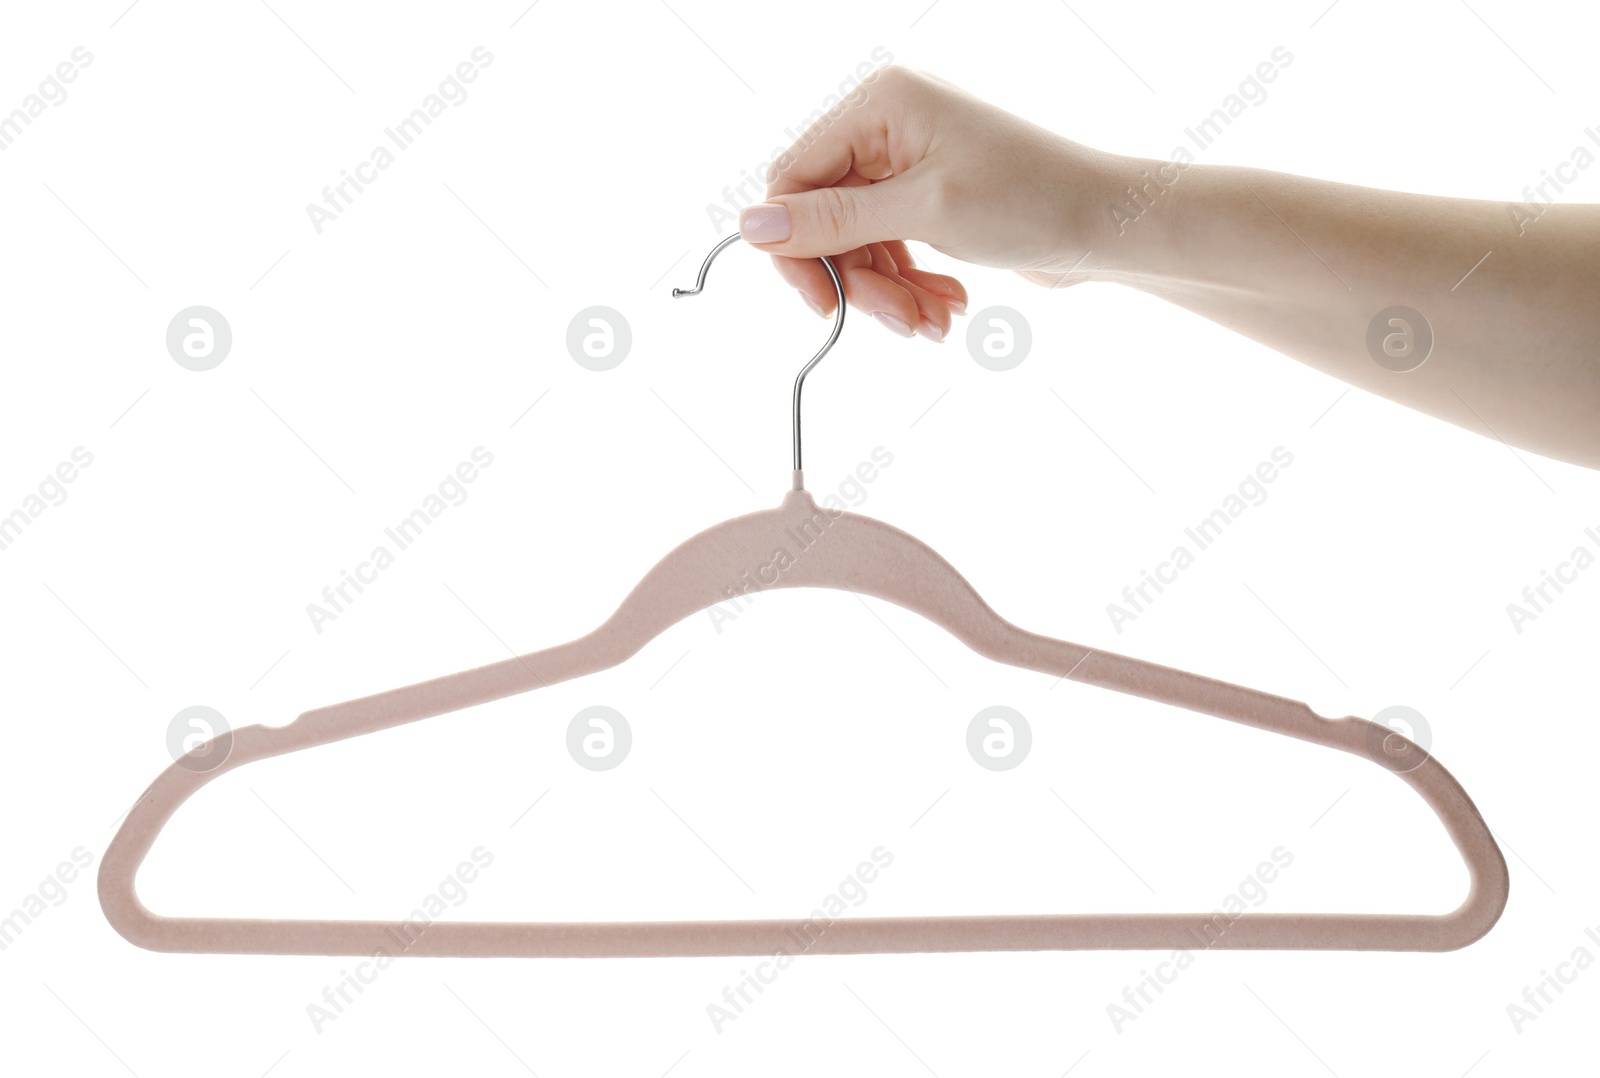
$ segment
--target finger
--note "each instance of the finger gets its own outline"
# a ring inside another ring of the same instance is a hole
[[[905,241],[898,239],[884,241],[884,247],[894,259],[896,264],[902,271],[916,266],[913,255]]]
[[[849,303],[869,315],[883,327],[900,336],[913,336],[920,321],[920,311],[914,298],[906,288],[873,268],[860,267],[849,269],[842,274]]]
[[[957,278],[920,269],[903,269],[900,274],[909,281],[942,298],[959,314],[965,314],[969,297],[966,290]]]
[[[780,273],[788,283],[800,290],[814,309],[821,308],[822,314],[831,315],[837,304],[839,291],[819,258],[796,258],[774,255],[773,260]],[[840,272],[847,268],[871,265],[871,256],[864,246],[828,256]],[[871,181],[852,171],[839,182],[839,186],[864,186]]]
[[[852,301],[886,328],[902,336],[914,336],[923,321],[922,312],[915,289],[907,285],[900,276],[892,258],[880,243],[867,247],[871,260],[870,270],[851,270],[851,276],[856,279],[863,298],[858,301],[852,293]]]
[[[951,322],[951,308],[947,299],[928,290],[906,277],[904,272],[896,268],[896,262],[887,249],[887,245],[874,245],[875,260],[874,265],[877,270],[908,293],[918,308],[918,322],[913,324],[918,335],[941,343],[949,332]]]
[[[848,303],[899,335],[911,337],[922,320],[917,299],[899,277],[892,261],[879,245],[855,250],[833,258]],[[836,309],[838,292],[820,260],[775,258],[780,274],[830,318]]]
[[[965,313],[968,297],[964,286],[956,278],[917,268],[908,246],[902,241],[886,241],[883,246],[890,252],[902,276],[925,289],[942,297],[950,302],[958,313]]]
[[[904,124],[894,103],[902,94],[907,72],[888,69],[874,73],[834,108],[838,115],[824,115],[809,127],[775,162],[775,175],[767,191],[768,199],[836,185],[851,170],[870,180],[880,180],[903,171],[924,154],[926,147],[907,140]]]
[[[746,239],[771,253],[797,257],[831,254],[870,243],[914,234],[927,199],[921,196],[922,180],[905,174],[925,154],[928,135],[923,125],[906,124],[896,103],[904,94],[893,88],[910,80],[906,72],[889,70],[867,80],[859,90],[860,98],[846,96],[841,115],[823,117],[776,160],[766,202],[743,210],[739,226]]]
[[[796,259],[773,255],[773,262],[784,280],[799,291],[826,314],[831,315],[837,304],[838,291],[831,277],[819,259]],[[843,284],[845,270],[860,267],[871,268],[871,257],[865,247],[829,257],[839,272]],[[854,301],[846,285],[846,301]]]
[[[911,176],[896,176],[882,182],[856,186],[833,186],[770,198],[768,202],[745,208],[740,214],[739,229],[747,241],[768,252],[793,257],[817,257],[855,248],[874,242],[900,238],[920,232],[922,208],[928,202],[920,194],[921,181]]]

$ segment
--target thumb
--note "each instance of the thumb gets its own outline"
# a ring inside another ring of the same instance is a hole
[[[743,239],[770,254],[801,258],[841,254],[877,241],[916,239],[918,200],[909,196],[909,177],[899,176],[881,182],[852,186],[833,186],[771,197],[767,202],[746,207],[740,214],[739,225]]]

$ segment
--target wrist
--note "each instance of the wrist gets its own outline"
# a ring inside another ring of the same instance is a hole
[[[1089,223],[1085,241],[1093,253],[1084,263],[1092,278],[1149,289],[1169,277],[1176,268],[1184,206],[1195,185],[1194,178],[1199,166],[1191,162],[1101,154],[1095,165],[1099,203]]]

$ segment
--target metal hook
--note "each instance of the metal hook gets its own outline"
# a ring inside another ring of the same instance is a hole
[[[801,369],[794,383],[792,407],[793,453],[793,467],[796,474],[796,489],[799,489],[799,474],[802,470],[801,413],[802,388],[806,376],[831,349],[839,337],[844,321],[846,306],[843,286],[839,274],[830,258],[823,255],[820,259],[833,281],[837,294],[838,302],[832,330],[827,340],[813,358]],[[673,297],[698,294],[702,291],[710,265],[722,251],[741,236],[738,231],[721,240],[709,253],[701,265],[694,287],[688,289],[672,288]]]

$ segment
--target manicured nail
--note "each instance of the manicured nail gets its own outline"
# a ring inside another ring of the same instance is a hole
[[[967,310],[967,305],[963,302],[955,300],[947,300],[948,304],[953,312],[959,315],[965,315]]]
[[[945,335],[943,330],[936,324],[925,319],[920,322],[920,334],[939,343],[943,342]]]
[[[910,327],[905,322],[883,312],[873,312],[872,317],[886,328],[904,337],[912,337],[913,333]]]
[[[817,302],[804,292],[799,292],[808,307],[815,312],[818,316],[827,317],[827,313]]]
[[[740,216],[740,231],[744,240],[754,243],[777,242],[787,240],[791,234],[791,220],[788,208],[781,204],[757,204],[744,209]]]

